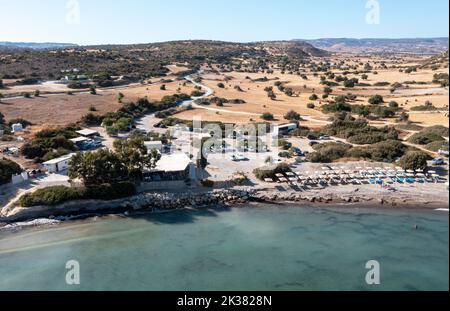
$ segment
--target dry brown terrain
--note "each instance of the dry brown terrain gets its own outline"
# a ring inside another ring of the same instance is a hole
[[[122,106],[117,99],[117,94],[120,92],[126,95],[122,102],[135,101],[139,98],[147,96],[150,100],[157,101],[167,95],[175,94],[179,91],[189,93],[194,89],[192,85],[188,84],[184,87],[180,81],[175,81],[171,83],[166,83],[166,91],[160,90],[161,82],[156,82],[150,85],[135,85],[114,89],[98,90],[98,95],[92,95],[85,92],[72,95],[61,94],[59,95],[44,95],[28,99],[24,98],[6,99],[2,99],[0,106],[0,112],[2,112],[7,120],[22,118],[27,120],[37,125],[43,124],[52,125],[64,125],[77,121],[84,115],[89,112],[91,106],[95,107],[98,113],[103,113],[115,111]]]
[[[425,69],[420,69],[420,65],[424,61],[425,57],[393,57],[389,60],[378,57],[358,57],[336,56],[330,60],[335,63],[344,62],[346,66],[358,66],[358,70],[363,70],[363,65],[368,63],[374,68],[368,75],[368,80],[362,80],[360,75],[347,75],[348,78],[358,77],[361,82],[373,85],[366,87],[345,88],[341,85],[334,87],[332,96],[326,100],[322,100],[324,85],[320,84],[320,73],[316,76],[308,69],[304,69],[308,79],[304,80],[299,75],[283,73],[275,68],[274,73],[259,73],[229,72],[218,74],[210,71],[203,75],[203,83],[215,91],[214,96],[222,97],[228,99],[240,99],[245,100],[246,104],[226,104],[222,108],[214,105],[199,107],[194,110],[182,112],[176,116],[182,119],[191,119],[195,116],[200,116],[203,120],[245,123],[255,121],[261,121],[260,115],[265,112],[270,112],[275,116],[277,124],[286,122],[283,117],[286,112],[293,110],[299,113],[307,119],[306,125],[318,126],[329,117],[321,112],[321,105],[328,102],[335,95],[344,95],[350,93],[358,96],[355,104],[368,104],[369,97],[376,94],[384,96],[385,102],[395,101],[411,115],[411,121],[420,123],[425,126],[439,125],[448,125],[448,118],[449,90],[432,83],[434,73],[448,73],[448,68],[441,68],[437,70]],[[437,107],[442,108],[443,112],[410,112],[411,107],[424,105],[428,101]],[[296,94],[290,97],[279,91],[273,84],[277,81],[282,81],[285,86],[293,89]],[[391,86],[372,86],[378,82],[401,83],[405,86],[391,93]],[[272,85],[277,96],[276,100],[269,99],[264,89]],[[403,69],[414,66],[418,67],[417,72],[407,73]],[[415,84],[405,85],[404,81],[418,81],[426,84]],[[319,96],[319,100],[312,101],[308,98],[314,93]],[[312,102],[316,105],[316,109],[307,109],[307,104]],[[254,82],[254,80],[267,77],[270,81],[262,82]],[[343,71],[334,69],[333,73],[340,76]],[[216,85],[220,82],[224,83],[226,88],[220,88]],[[391,123],[396,120],[386,120],[386,123]],[[243,91],[235,90],[238,85]],[[319,62],[320,58],[313,61]],[[380,66],[386,65],[387,69]]]

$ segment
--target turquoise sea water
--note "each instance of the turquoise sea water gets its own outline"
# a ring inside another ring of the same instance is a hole
[[[449,290],[449,213],[418,210],[397,210],[330,208],[325,209],[265,206],[254,208],[190,212],[186,211],[159,215],[149,215],[125,219],[113,217],[69,223],[50,228],[39,228],[24,230],[16,233],[0,232],[0,290]],[[65,283],[66,263],[69,259],[80,262],[81,285],[71,287]],[[370,286],[365,283],[366,263],[370,260],[378,260],[381,266],[381,285]]]

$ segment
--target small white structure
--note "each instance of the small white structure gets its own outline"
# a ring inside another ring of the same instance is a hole
[[[12,184],[15,185],[22,183],[28,180],[29,177],[27,172],[22,172],[21,174],[17,175],[13,175],[12,178]]]
[[[71,153],[73,154],[66,155],[59,158],[53,159],[49,161],[43,163],[44,166],[49,173],[58,173],[67,170],[69,167],[69,162],[71,158],[75,155],[75,153]]]
[[[148,141],[144,142],[144,144],[147,149],[148,153],[150,153],[155,150],[161,152],[162,154],[163,147],[163,143],[160,141]]]
[[[12,132],[15,133],[21,132],[23,131],[23,127],[21,123],[15,123],[17,124],[12,124],[11,129],[12,127]]]
[[[76,131],[76,133],[83,137],[88,138],[93,138],[99,136],[100,136],[98,132],[93,130],[87,129],[82,129],[84,130]]]

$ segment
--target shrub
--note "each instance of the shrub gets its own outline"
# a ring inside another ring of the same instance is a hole
[[[449,150],[449,147],[448,142],[444,141],[436,141],[431,143],[430,143],[425,146],[426,149],[430,151],[437,152],[440,150]]]
[[[262,119],[268,121],[273,121],[274,119],[274,115],[271,113],[265,112],[267,113],[263,113],[261,116]]]
[[[12,175],[20,174],[22,171],[21,167],[16,163],[12,161],[5,159],[0,159],[0,185],[8,183],[11,181]]]
[[[301,115],[293,110],[289,111],[289,112],[285,114],[284,118],[289,121],[300,121],[301,117]]]
[[[421,151],[412,151],[407,153],[400,159],[399,164],[403,169],[414,170],[421,169],[423,170],[427,168],[427,160],[429,159],[429,155]]]
[[[403,124],[396,125],[396,128],[401,130],[414,131],[419,131],[423,130],[423,127],[414,123],[410,122]]]
[[[332,124],[325,126],[322,130],[327,134],[332,136],[336,136],[340,138],[346,139],[350,142],[356,144],[372,144],[380,142],[385,140],[392,139],[398,139],[398,133],[395,128],[387,127],[381,129],[374,127],[368,125],[367,121],[360,119],[354,120],[346,115],[345,114],[344,119],[340,118],[336,119]]]
[[[417,133],[412,136],[408,139],[408,142],[415,144],[421,145],[425,145],[438,141],[444,141],[444,138],[438,134],[433,132],[427,132],[424,131]]]
[[[290,166],[285,163],[281,163],[276,166],[272,166],[260,168],[255,169],[253,172],[256,177],[260,180],[264,180],[267,178],[272,178],[272,179],[276,177],[275,175],[281,173],[285,173],[290,171],[292,170],[288,167]]]
[[[441,136],[445,137],[449,137],[449,128],[441,125],[435,125],[437,126],[432,126],[427,128],[422,131],[425,133],[434,133]]]
[[[383,97],[379,95],[375,95],[369,98],[369,104],[374,105],[378,105],[383,103],[384,101]]]
[[[342,111],[351,112],[352,110],[352,109],[351,105],[346,103],[340,102],[335,102],[337,103],[332,103],[323,105],[322,107],[322,111],[325,113],[333,113]]]
[[[385,162],[392,163],[398,158],[404,155],[407,150],[406,146],[400,142],[395,140],[386,140],[388,141],[383,141],[366,148],[366,150],[370,156],[369,158],[374,161],[381,162]]]
[[[389,103],[389,107],[394,108],[398,108],[399,106],[399,105],[396,101],[392,101]]]
[[[94,186],[73,188],[64,186],[57,186],[40,189],[32,193],[22,196],[19,200],[19,204],[24,207],[29,207],[42,205],[47,206],[55,206],[67,202],[77,200],[99,200],[108,201],[128,197],[133,195],[137,192],[134,184],[127,182],[122,183],[98,185]]]
[[[29,207],[43,205],[48,206],[52,206],[60,204],[68,201],[77,200],[83,199],[85,195],[85,188],[71,188],[64,186],[55,186],[52,187],[40,189],[30,194],[26,194],[19,199],[19,204],[24,207]]]
[[[191,97],[200,97],[204,95],[206,93],[204,92],[199,90],[195,90],[191,92]]]
[[[350,145],[334,143],[335,142],[326,143],[317,145],[314,148],[316,152],[311,153],[307,155],[306,160],[313,163],[330,163],[341,158],[346,156],[347,152],[349,151],[351,147]]]
[[[307,106],[308,109],[315,109],[315,104],[313,103],[308,103]]]
[[[318,97],[316,94],[312,94],[309,98],[309,100],[314,101],[315,101],[319,98]]]

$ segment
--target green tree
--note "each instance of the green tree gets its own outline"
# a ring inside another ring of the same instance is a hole
[[[309,100],[314,101],[318,99],[318,96],[316,94],[312,94],[309,98]]]
[[[261,117],[264,120],[269,121],[273,121],[274,119],[274,115],[271,113],[266,112],[262,114]]]
[[[408,170],[416,170],[421,169],[423,170],[427,168],[427,161],[429,157],[425,152],[419,151],[412,151],[407,153],[400,159],[399,164],[403,169]]]
[[[369,98],[369,103],[372,105],[378,105],[384,103],[384,100],[382,96],[380,95],[375,95]]]
[[[120,159],[118,155],[107,149],[101,149],[95,152],[77,153],[70,161],[69,177],[72,179],[79,179],[83,181],[85,185],[96,185],[120,182],[121,181],[128,179],[129,173],[127,167]]]
[[[158,152],[154,151],[149,154],[147,149],[144,143],[144,138],[140,133],[135,132],[126,140],[116,140],[114,143],[114,149],[120,161],[126,166],[129,173],[131,177],[136,178],[141,178],[142,172],[145,168],[155,168],[156,162],[160,160],[160,155]]]
[[[289,112],[285,114],[284,118],[289,121],[300,121],[301,117],[301,115],[293,110],[289,111]]]
[[[19,174],[23,171],[22,170],[20,166],[16,163],[12,161],[4,159],[0,159],[0,185],[8,183],[11,181],[12,175]]]
[[[323,91],[324,93],[328,95],[332,93],[333,91],[334,90],[330,87],[325,87]]]

